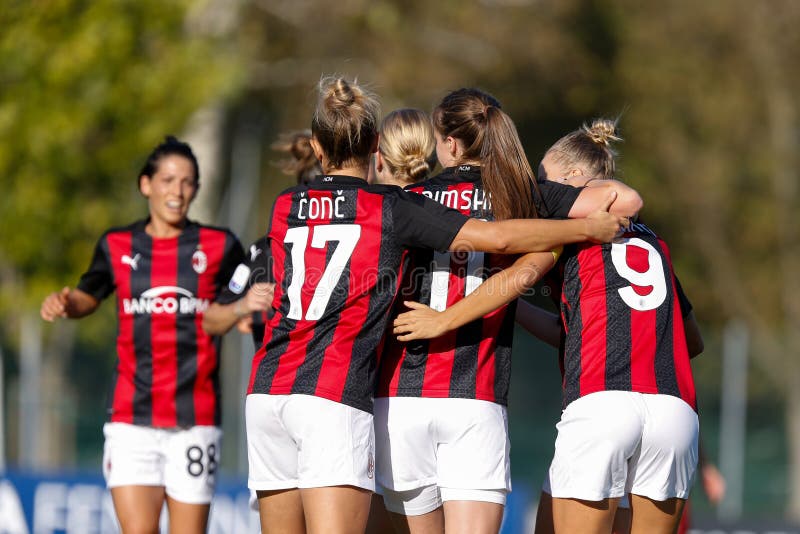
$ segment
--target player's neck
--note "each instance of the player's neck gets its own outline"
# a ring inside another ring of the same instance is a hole
[[[183,219],[179,224],[172,224],[166,221],[161,220],[157,218],[151,218],[145,228],[145,232],[152,237],[158,239],[167,239],[179,236],[186,224],[186,219]]]
[[[367,179],[369,169],[368,166],[345,166],[335,169],[327,169],[325,172],[326,175],[341,175],[354,177],[359,178],[365,180]]]

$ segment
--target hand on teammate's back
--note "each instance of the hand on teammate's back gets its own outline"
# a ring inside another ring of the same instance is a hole
[[[411,310],[400,314],[395,319],[393,325],[393,333],[399,341],[409,341],[421,339],[432,339],[440,336],[449,330],[442,322],[442,313],[420,303],[411,301],[404,301],[404,305]]]

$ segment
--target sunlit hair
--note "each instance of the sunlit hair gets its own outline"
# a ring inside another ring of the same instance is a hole
[[[367,165],[378,133],[378,118],[380,111],[377,97],[353,81],[352,82],[340,77],[325,77],[319,83],[319,96],[312,122],[312,134],[319,142],[331,168],[339,169],[345,166],[360,166]]]
[[[189,144],[181,141],[172,135],[167,135],[164,141],[155,147],[149,155],[138,176],[139,182],[144,175],[150,178],[157,173],[160,160],[166,156],[175,155],[179,155],[184,157],[191,162],[194,170],[195,184],[199,185],[200,174],[197,160]]]
[[[279,164],[283,172],[289,175],[294,176],[298,184],[307,184],[317,175],[322,174],[322,170],[319,162],[314,154],[310,143],[311,135],[311,130],[302,130],[293,132],[288,132],[280,135],[278,140],[271,145],[272,149],[281,152],[286,153],[290,156],[280,161]]]
[[[430,120],[425,112],[415,109],[401,109],[390,112],[382,121],[380,131],[379,150],[393,177],[397,180],[406,184],[417,182],[425,178],[430,170],[428,160],[435,149],[435,140]]]
[[[463,161],[479,160],[481,165],[481,176],[484,188],[490,194],[493,216],[498,219],[534,217],[536,213],[532,200],[532,187],[536,187],[533,172],[525,154],[514,123],[501,109],[500,103],[490,95],[475,88],[462,88],[447,95],[433,111],[433,126],[443,138],[450,136],[461,141],[464,147]]]
[[[585,124],[580,128],[559,139],[547,152],[554,162],[566,168],[582,167],[587,176],[600,179],[611,179],[615,176],[617,151],[612,147],[613,143],[623,141],[617,130],[617,120],[599,118],[592,121],[591,125]]]

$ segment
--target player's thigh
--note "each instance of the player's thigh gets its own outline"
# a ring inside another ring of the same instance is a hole
[[[188,428],[169,431],[163,454],[165,458],[165,485],[167,496],[175,501],[189,505],[199,505],[194,508],[187,508],[196,512],[187,512],[188,515],[206,510],[213,497],[221,455],[222,430],[218,427],[212,426],[196,426]]]
[[[608,498],[597,501],[554,497],[552,501],[554,532],[558,534],[607,534],[611,531],[614,520],[619,498]]]
[[[505,490],[467,490],[469,493],[452,496],[445,501],[443,506],[445,519],[445,530],[447,534],[497,534],[502,524],[504,510]],[[495,500],[502,500],[504,503],[492,502],[489,493],[495,493]]]
[[[375,400],[376,480],[379,487],[398,492],[403,492],[437,483],[437,447],[435,434],[436,418],[436,403],[443,399],[437,399],[410,397],[383,397]]]
[[[658,501],[638,495],[631,494],[631,534],[671,534],[675,532],[679,524],[685,503],[685,499],[673,498]]]
[[[306,530],[304,514],[300,490],[295,489],[265,491],[261,490],[256,492],[262,534],[305,534]]]
[[[300,490],[307,529],[308,534],[362,534],[366,528],[372,492],[363,488],[350,486],[323,487],[304,488]]]
[[[167,505],[169,517],[169,530],[170,534],[200,534],[205,533],[207,529],[210,504],[191,504],[179,501],[167,496]]]
[[[393,530],[390,514],[386,508],[381,494],[373,493],[371,500],[369,515],[365,534],[378,534],[391,533]]]
[[[657,501],[664,501],[674,498],[687,499],[694,480],[698,458],[698,444],[699,426],[697,414],[692,408],[678,397],[660,394],[643,394],[642,398],[646,408],[646,418],[640,451],[631,463],[630,492]]]
[[[625,493],[628,471],[628,461],[637,452],[641,439],[644,422],[641,403],[634,393],[622,391],[600,391],[575,400],[565,409],[557,426],[558,434],[556,440],[554,457],[549,470],[550,492],[554,498],[594,501],[622,497]]]
[[[390,513],[394,534],[442,534],[445,532],[444,515],[443,508],[440,506],[433,510],[424,514],[418,515],[410,515]]]
[[[116,515],[122,531],[127,534],[157,534],[159,530],[159,521],[162,508],[165,498],[164,488],[160,486],[142,486],[129,485],[125,486],[116,486],[110,489]]]

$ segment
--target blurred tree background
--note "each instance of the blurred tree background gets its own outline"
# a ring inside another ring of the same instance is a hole
[[[231,225],[246,245],[264,231],[273,196],[292,182],[274,165],[279,156],[268,148],[281,132],[310,126],[315,84],[323,74],[339,73],[360,79],[381,95],[384,111],[410,106],[429,110],[448,90],[475,85],[495,94],[516,123],[534,168],[549,143],[595,116],[619,117],[624,138],[621,177],[643,193],[645,217],[670,243],[676,268],[707,337],[707,353],[694,361],[707,449],[712,460],[721,445],[717,436],[723,326],[737,318],[751,331],[745,514],[800,517],[800,264],[798,168],[800,71],[800,2],[725,0],[643,3],[630,0],[484,0],[470,3],[454,1],[322,0],[97,0],[6,1],[0,12],[0,179],[7,193],[0,198],[0,343],[5,355],[8,462],[13,465],[29,454],[21,447],[18,392],[25,343],[43,343],[42,435],[49,436],[31,467],[99,467],[104,396],[113,363],[113,305],[102,306],[100,317],[42,327],[37,306],[47,293],[74,282],[88,263],[96,239],[107,228],[143,215],[147,207],[136,191],[136,174],[150,148],[171,132],[187,137],[200,154],[202,189],[191,215],[204,222]],[[536,486],[549,459],[560,402],[557,369],[551,353],[519,333],[510,413],[516,477]],[[225,364],[226,414],[238,418],[241,379],[248,366],[235,355]],[[226,422],[226,465],[230,471],[241,470],[240,427]],[[236,338],[230,344],[245,354],[250,347]]]

